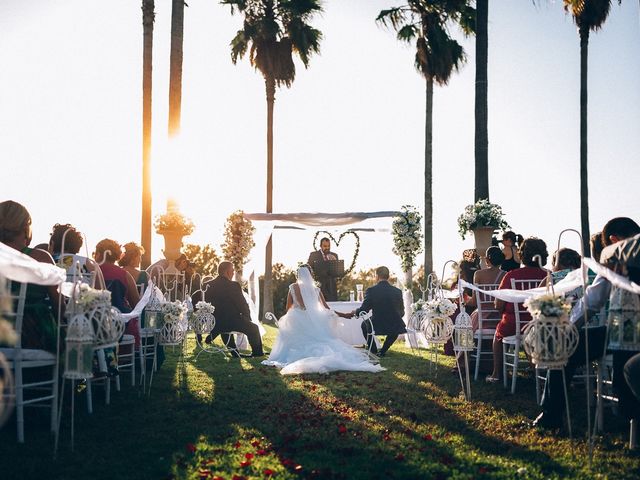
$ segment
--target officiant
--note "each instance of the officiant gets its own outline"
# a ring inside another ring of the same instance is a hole
[[[330,251],[331,245],[329,238],[323,237],[320,242],[320,250],[311,252],[307,262],[312,269],[316,280],[320,283],[320,287],[326,301],[337,301],[337,278],[340,273],[337,268],[338,256],[336,253]]]

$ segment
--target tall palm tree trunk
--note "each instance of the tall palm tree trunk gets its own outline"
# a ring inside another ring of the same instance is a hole
[[[580,178],[580,204],[581,232],[583,239],[583,246],[585,255],[589,255],[590,250],[589,245],[590,238],[589,219],[588,188],[588,174],[587,155],[588,151],[587,124],[587,107],[588,105],[587,98],[588,50],[589,28],[585,27],[579,28],[580,40],[580,53],[581,57],[580,70]]]
[[[272,213],[273,181],[273,116],[275,97],[275,79],[268,76],[265,80],[267,105],[267,177],[266,200],[266,209],[267,213]],[[263,312],[273,312],[272,279],[272,236],[270,236],[266,246],[265,259],[264,295],[264,307]]]
[[[181,110],[182,65],[183,63],[183,38],[184,16],[184,0],[172,0],[171,35],[170,66],[169,107],[169,120],[168,125],[169,139],[178,134],[180,130]]]
[[[476,5],[476,72],[475,95],[475,201],[485,198],[489,199],[488,152],[488,108],[487,104],[488,92],[487,84],[488,54],[488,0],[477,0]]]
[[[433,177],[432,166],[432,144],[433,122],[433,79],[429,77],[426,81],[426,106],[425,129],[425,158],[424,181],[424,204],[425,202],[424,219],[425,224],[424,231],[424,271],[425,279],[433,270],[433,257],[432,253],[433,245],[433,238],[432,234],[433,224],[433,202],[432,181]]]
[[[142,0],[143,26],[143,120],[142,169],[142,196],[141,243],[145,252],[142,257],[141,264],[142,268],[147,268],[151,262],[152,233],[151,228],[152,207],[151,174],[152,116],[152,61],[154,14],[154,0]]]

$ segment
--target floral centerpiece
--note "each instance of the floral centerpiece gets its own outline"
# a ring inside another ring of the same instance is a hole
[[[415,207],[408,205],[402,207],[401,211],[395,218],[392,224],[393,240],[394,244],[393,253],[400,257],[402,269],[405,273],[405,283],[409,288],[411,281],[411,275],[412,267],[415,266],[415,260],[417,255],[422,252],[422,243],[423,235],[421,231],[421,225],[422,217]]]
[[[457,220],[460,234],[463,240],[469,232],[482,227],[491,227],[502,230],[508,229],[509,225],[504,218],[504,214],[500,206],[489,202],[488,199],[482,199],[471,205],[467,205],[464,210],[463,214],[459,216]]]
[[[435,298],[426,302],[422,309],[425,313],[425,318],[422,324],[422,330],[428,343],[435,344],[444,344],[450,339],[453,332],[454,327],[450,317],[456,311],[456,305],[450,300],[446,298]]]
[[[578,341],[578,330],[568,319],[568,313],[571,308],[570,303],[562,297],[549,293],[544,295],[525,300],[524,305],[534,319],[526,325],[524,332],[523,346],[535,365],[541,368],[558,368],[564,366],[577,347]]]
[[[426,302],[423,308],[430,316],[435,317],[450,317],[456,311],[456,306],[450,299],[446,298],[436,298]]]
[[[88,285],[81,282],[76,288],[77,288],[76,306],[82,311],[87,312],[100,308],[107,308],[111,306],[111,292],[108,290],[99,290],[92,288]]]
[[[191,219],[186,217],[178,211],[169,211],[156,217],[154,224],[154,228],[158,234],[163,234],[169,232],[174,232],[179,233],[184,236],[190,235],[194,230],[195,227]]]
[[[213,314],[215,310],[215,307],[209,303],[204,301],[200,301],[196,303],[196,314],[200,313],[204,313]]]
[[[161,308],[161,312],[165,323],[174,323],[183,321],[185,315],[187,311],[187,307],[180,301],[176,301],[172,302],[166,302],[162,304]]]
[[[193,330],[197,335],[201,335],[210,333],[214,326],[215,319],[213,315],[215,307],[209,303],[204,301],[200,301],[196,303],[194,314],[191,321]]]
[[[251,250],[255,245],[253,238],[255,228],[250,220],[244,217],[244,214],[240,209],[230,215],[227,220],[225,226],[225,240],[222,246],[222,251],[226,259],[232,263],[237,274],[240,275],[244,266],[248,260],[248,256]]]
[[[427,301],[422,299],[419,299],[419,300],[412,304],[411,303],[412,311],[416,312],[417,311],[426,310],[426,307]]]

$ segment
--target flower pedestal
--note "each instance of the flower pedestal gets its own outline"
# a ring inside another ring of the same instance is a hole
[[[492,242],[492,238],[495,227],[488,226],[490,227],[478,227],[473,230],[475,246],[476,251],[478,255],[481,259],[481,264],[482,268],[487,268],[486,259],[486,250],[491,246]]]
[[[166,273],[173,273],[175,269],[175,260],[181,255],[182,240],[184,236],[183,232],[166,230],[161,232],[165,241],[165,247],[163,251],[164,256],[170,263],[170,267],[166,269]]]

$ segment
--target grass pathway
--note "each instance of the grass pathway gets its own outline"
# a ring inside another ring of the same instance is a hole
[[[500,386],[472,383],[472,402],[462,399],[458,377],[449,373],[453,360],[440,355],[437,376],[430,372],[425,352],[421,359],[397,343],[382,363],[388,370],[381,373],[342,372],[323,375],[280,376],[276,368],[261,366],[259,359],[225,360],[220,356],[202,354],[196,363],[192,354],[194,343],[191,338],[185,362],[178,364],[178,353],[172,354],[155,378],[151,396],[147,398],[129,386],[113,393],[111,407],[103,406],[100,395],[94,395],[94,415],[86,414],[83,396],[76,403],[76,453],[69,452],[68,414],[62,435],[60,453],[54,461],[45,417],[41,422],[27,421],[27,444],[17,445],[12,422],[0,431],[0,479],[16,479],[232,479],[267,478],[371,479],[596,478],[638,478],[640,455],[625,449],[626,424],[616,419],[607,422],[608,433],[598,439],[593,469],[587,466],[587,448],[583,439],[585,418],[578,412],[584,402],[583,389],[572,391],[575,440],[534,431],[523,424],[537,414],[533,381],[527,377],[518,382],[518,395],[508,395]],[[268,327],[266,345],[271,344],[276,331]]]

